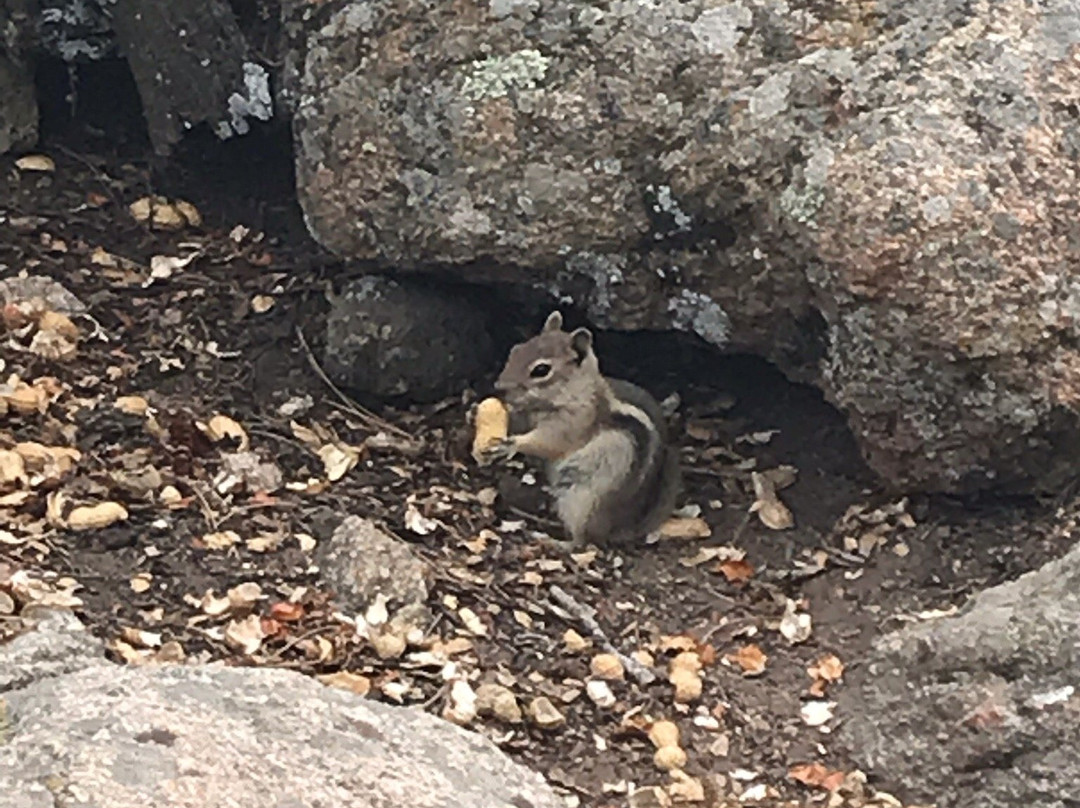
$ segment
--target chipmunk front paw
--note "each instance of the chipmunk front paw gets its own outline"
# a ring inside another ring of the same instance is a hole
[[[512,439],[508,438],[502,438],[490,444],[479,452],[480,465],[487,465],[497,462],[504,462],[510,459],[516,455],[517,451],[516,445]]]

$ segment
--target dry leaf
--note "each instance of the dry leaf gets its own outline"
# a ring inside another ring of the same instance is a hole
[[[844,670],[844,664],[838,657],[832,654],[827,654],[818,659],[814,664],[807,669],[810,676],[817,679],[822,679],[830,682],[839,681],[842,677]]]
[[[274,306],[275,300],[272,296],[266,295],[257,295],[252,298],[250,305],[252,310],[257,314],[262,314],[269,310]]]
[[[502,721],[512,724],[522,723],[523,715],[515,696],[507,687],[493,683],[486,683],[479,686],[476,691],[476,705],[478,714],[485,716],[492,715]]]
[[[253,552],[262,553],[268,552],[276,549],[280,546],[284,539],[283,535],[277,534],[258,536],[251,538],[246,541],[246,547]]]
[[[789,770],[788,775],[791,779],[809,786],[823,789],[831,792],[838,790],[846,778],[842,771],[828,769],[819,763],[793,765]]]
[[[293,436],[312,449],[316,450],[322,446],[325,441],[322,436],[314,429],[305,426],[295,421],[290,421],[290,426]]]
[[[69,360],[77,356],[77,343],[55,332],[49,331],[37,331],[28,347],[29,351],[46,360],[60,362]]]
[[[194,252],[182,257],[163,255],[152,255],[150,261],[150,280],[146,285],[155,280],[165,280],[171,278],[173,274],[185,268],[202,253]]]
[[[371,679],[363,675],[342,670],[331,674],[316,675],[317,679],[324,684],[336,688],[350,691],[364,697],[370,692],[372,685]]]
[[[756,644],[749,644],[744,646],[737,651],[724,657],[729,661],[739,666],[747,677],[761,675],[765,670],[768,657]]]
[[[334,482],[338,481],[357,465],[361,454],[354,447],[338,444],[327,444],[320,447],[317,452],[324,465],[324,470],[329,481]]]
[[[593,679],[586,682],[586,694],[593,703],[602,708],[611,708],[616,702],[616,698],[607,682],[599,679]]]
[[[668,792],[674,802],[679,804],[694,803],[700,804],[706,801],[706,789],[702,779],[691,777],[680,772],[673,771],[672,774],[675,780],[668,788]]]
[[[152,197],[147,196],[135,201],[128,207],[132,215],[139,222],[150,222],[153,227],[160,229],[179,229],[188,225],[198,227],[201,223],[201,216],[196,208],[188,202],[180,200],[171,203],[165,198],[156,196]]]
[[[11,546],[15,546],[23,544],[30,540],[27,538],[19,538],[9,531],[0,529],[0,544],[5,544]]]
[[[142,572],[133,576],[130,580],[130,588],[136,593],[144,593],[150,589],[152,581],[152,575],[147,572]]]
[[[658,643],[660,651],[675,651],[681,653],[689,651],[695,651],[698,647],[698,643],[695,638],[687,634],[680,634],[676,635],[662,635]]]
[[[122,396],[117,398],[114,403],[114,407],[123,413],[137,416],[142,416],[146,415],[149,409],[149,404],[147,400],[140,396]]]
[[[734,583],[744,583],[750,580],[754,574],[754,569],[752,565],[744,559],[735,560],[731,559],[720,563],[715,569],[722,573],[729,582]]]
[[[304,604],[286,601],[275,603],[271,606],[270,613],[274,619],[284,622],[293,622],[302,619],[305,613]]]
[[[124,641],[138,648],[156,648],[161,646],[162,642],[162,638],[160,633],[151,632],[131,627],[121,627],[121,636]]]
[[[0,496],[0,508],[5,508],[20,507],[26,504],[34,493],[28,490],[23,490]]]
[[[212,590],[206,592],[202,598],[196,602],[203,613],[209,616],[219,616],[227,613],[231,607],[228,597],[217,597]]]
[[[202,222],[201,214],[193,204],[185,200],[179,199],[174,201],[174,206],[192,228],[201,226]]]
[[[669,519],[662,524],[658,531],[660,538],[665,539],[703,539],[711,537],[711,530],[708,524],[699,517],[675,517]]]
[[[253,614],[241,620],[233,620],[226,626],[224,634],[227,643],[247,655],[252,655],[258,651],[265,637],[260,616]]]
[[[763,446],[768,444],[779,431],[777,428],[772,430],[765,430],[741,435],[736,438],[736,443],[746,443],[752,445]]]
[[[470,608],[464,607],[459,610],[458,614],[466,628],[473,636],[486,636],[488,632],[487,626],[483,622]]]
[[[207,549],[216,550],[226,549],[240,542],[240,537],[235,531],[229,530],[207,534],[201,537],[200,541]]]
[[[56,167],[53,159],[45,155],[37,154],[30,154],[22,157],[16,160],[15,165],[19,170],[27,172],[54,172]]]
[[[757,513],[760,521],[767,527],[774,530],[781,530],[788,529],[794,526],[794,518],[790,511],[779,499],[774,482],[765,474],[757,472],[752,472],[751,477],[755,493],[756,499],[750,509],[750,513]]]
[[[131,645],[119,639],[114,639],[107,643],[107,647],[116,653],[128,664],[134,665],[141,664],[149,654],[145,651],[138,650]]]
[[[466,680],[459,678],[451,684],[448,701],[442,713],[443,718],[459,725],[466,725],[476,718],[477,712],[477,695]]]
[[[28,471],[40,474],[46,481],[56,483],[73,469],[82,456],[78,450],[70,447],[48,446],[34,442],[20,442],[13,447],[14,451],[22,457]],[[34,480],[32,484],[37,485],[42,480]]]
[[[836,702],[820,701],[811,701],[806,703],[801,707],[800,712],[802,719],[808,726],[815,727],[822,726],[830,721],[833,717],[834,711],[836,706]]]
[[[322,460],[329,482],[335,482],[340,479],[357,464],[364,448],[350,446],[338,440],[333,432],[322,427],[308,428],[292,420],[290,423],[294,436],[315,452]],[[297,484],[290,483],[285,487],[293,490],[300,490],[318,494],[320,483],[314,481],[309,483]]]
[[[9,408],[20,414],[44,414],[48,409],[50,402],[56,395],[49,390],[50,385],[43,380],[37,380],[32,386],[13,376],[5,383],[0,385],[0,400],[4,401]]]
[[[487,548],[490,535],[495,535],[489,530],[482,531],[478,536],[470,540],[464,540],[460,543],[471,553],[478,556],[483,554]]]
[[[528,706],[528,716],[535,725],[542,729],[555,729],[565,723],[565,717],[558,711],[547,697],[540,696],[533,699]]]
[[[185,503],[185,499],[179,490],[174,485],[167,485],[160,490],[159,495],[159,500],[168,507],[172,508],[177,507],[182,507]]]
[[[372,635],[370,638],[371,643],[378,657],[383,660],[397,659],[403,654],[407,647],[407,643],[405,637],[397,633],[391,632],[383,632]]]
[[[251,608],[262,596],[262,591],[260,585],[254,582],[245,582],[233,587],[227,591],[227,598],[232,609],[238,611]]]
[[[71,512],[66,521],[67,526],[75,530],[96,529],[104,528],[128,518],[128,513],[124,506],[116,502],[104,502],[96,505],[75,507]]]
[[[53,332],[70,340],[77,340],[79,337],[79,329],[70,318],[61,313],[49,310],[42,313],[38,320],[38,328],[42,331]]]
[[[821,657],[814,664],[807,668],[807,672],[814,680],[810,687],[810,693],[817,698],[824,697],[827,685],[840,680],[843,676],[844,666],[841,660],[834,655],[829,654]]]
[[[788,599],[785,606],[785,612],[780,622],[779,631],[789,643],[794,644],[805,642],[812,634],[812,620],[810,614],[796,611],[797,607],[795,601]]]
[[[240,424],[230,417],[221,414],[217,414],[210,418],[202,431],[214,442],[219,442],[228,437],[238,441],[238,451],[245,451],[249,446],[249,438]]]
[[[756,512],[762,524],[773,530],[785,530],[794,526],[794,519],[789,509],[777,499],[770,500],[758,500],[751,507],[751,512]]]
[[[424,516],[412,502],[406,504],[406,510],[404,521],[406,529],[418,535],[428,535],[434,532],[440,525],[439,521]]]
[[[0,450],[0,486],[9,486],[15,483],[26,484],[28,480],[24,459],[20,454],[12,450]]]
[[[741,560],[745,555],[745,551],[734,547],[722,546],[718,547],[701,547],[693,556],[679,559],[679,563],[685,567],[695,567],[711,561]]]

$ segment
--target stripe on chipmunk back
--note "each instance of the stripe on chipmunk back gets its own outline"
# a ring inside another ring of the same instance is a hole
[[[642,409],[622,401],[615,401],[611,409],[611,416],[612,426],[629,432],[635,445],[640,451],[635,452],[635,469],[639,468],[641,464],[647,457],[649,445],[657,439],[656,429],[648,415]]]

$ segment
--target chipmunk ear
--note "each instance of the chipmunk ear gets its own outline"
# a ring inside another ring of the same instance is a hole
[[[546,320],[542,330],[543,332],[556,331],[561,330],[563,322],[562,313],[557,310],[551,313]]]
[[[571,333],[571,346],[576,355],[578,362],[582,363],[592,350],[593,336],[590,330],[582,326]]]

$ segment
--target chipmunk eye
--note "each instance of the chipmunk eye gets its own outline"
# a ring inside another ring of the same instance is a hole
[[[546,362],[537,362],[530,370],[530,377],[534,379],[542,379],[551,374],[552,366]]]

